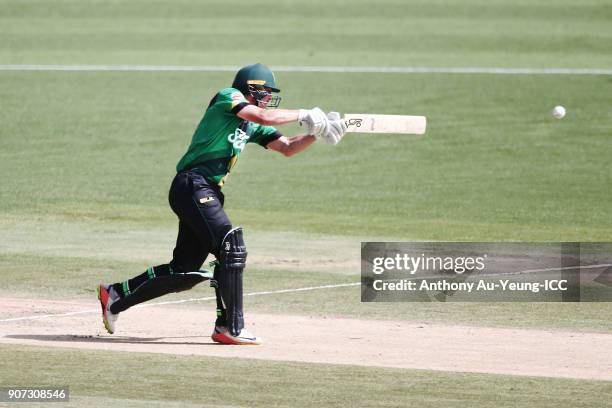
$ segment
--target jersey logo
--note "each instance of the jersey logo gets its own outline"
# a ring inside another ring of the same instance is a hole
[[[228,137],[228,142],[232,144],[235,149],[242,151],[245,147],[246,143],[250,137],[247,133],[242,130],[238,128],[237,128],[235,132],[233,134],[229,134]]]

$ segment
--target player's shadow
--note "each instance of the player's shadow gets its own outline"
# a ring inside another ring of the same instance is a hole
[[[116,343],[139,344],[179,345],[210,346],[216,346],[220,344],[209,342],[196,342],[174,341],[167,341],[170,339],[202,338],[202,336],[159,337],[142,337],[120,336],[107,337],[88,335],[57,335],[35,334],[5,335],[5,338],[54,342],[94,343],[106,343],[111,344]]]

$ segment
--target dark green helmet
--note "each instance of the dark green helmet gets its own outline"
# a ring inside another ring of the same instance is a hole
[[[277,87],[275,77],[273,73],[267,66],[260,63],[256,63],[244,67],[239,70],[236,75],[232,87],[240,91],[246,96],[250,94],[261,107],[277,107],[280,102],[280,97],[276,96],[272,98],[269,97],[271,91],[277,93],[281,91]],[[263,102],[267,97],[268,101]]]
[[[239,70],[236,75],[232,86],[247,95],[249,91],[248,85],[261,85],[271,89],[272,92],[280,92],[276,85],[275,77],[272,71],[266,66],[260,63],[248,65]]]

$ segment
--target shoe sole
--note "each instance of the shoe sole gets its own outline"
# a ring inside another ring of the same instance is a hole
[[[110,326],[106,317],[105,310],[105,306],[102,297],[101,289],[102,285],[98,285],[97,289],[97,293],[98,299],[100,302],[102,310],[102,314],[103,322],[105,328],[109,334],[113,334],[114,332],[115,331],[111,330]]]
[[[214,342],[226,345],[259,345],[262,343],[261,339],[256,338],[252,340],[246,340],[242,341],[235,338],[226,336],[222,333],[214,333],[211,337]]]

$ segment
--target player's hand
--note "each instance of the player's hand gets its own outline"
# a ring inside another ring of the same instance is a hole
[[[338,112],[329,112],[327,116],[330,122],[329,125],[328,130],[322,138],[325,142],[331,145],[335,145],[339,143],[343,137],[347,129],[347,126],[344,120],[342,120]]]
[[[323,111],[320,108],[316,107],[310,110],[299,110],[298,123],[302,126],[306,126],[308,134],[314,135],[315,137],[320,138],[324,136],[328,132],[329,124],[330,124],[329,120]]]

